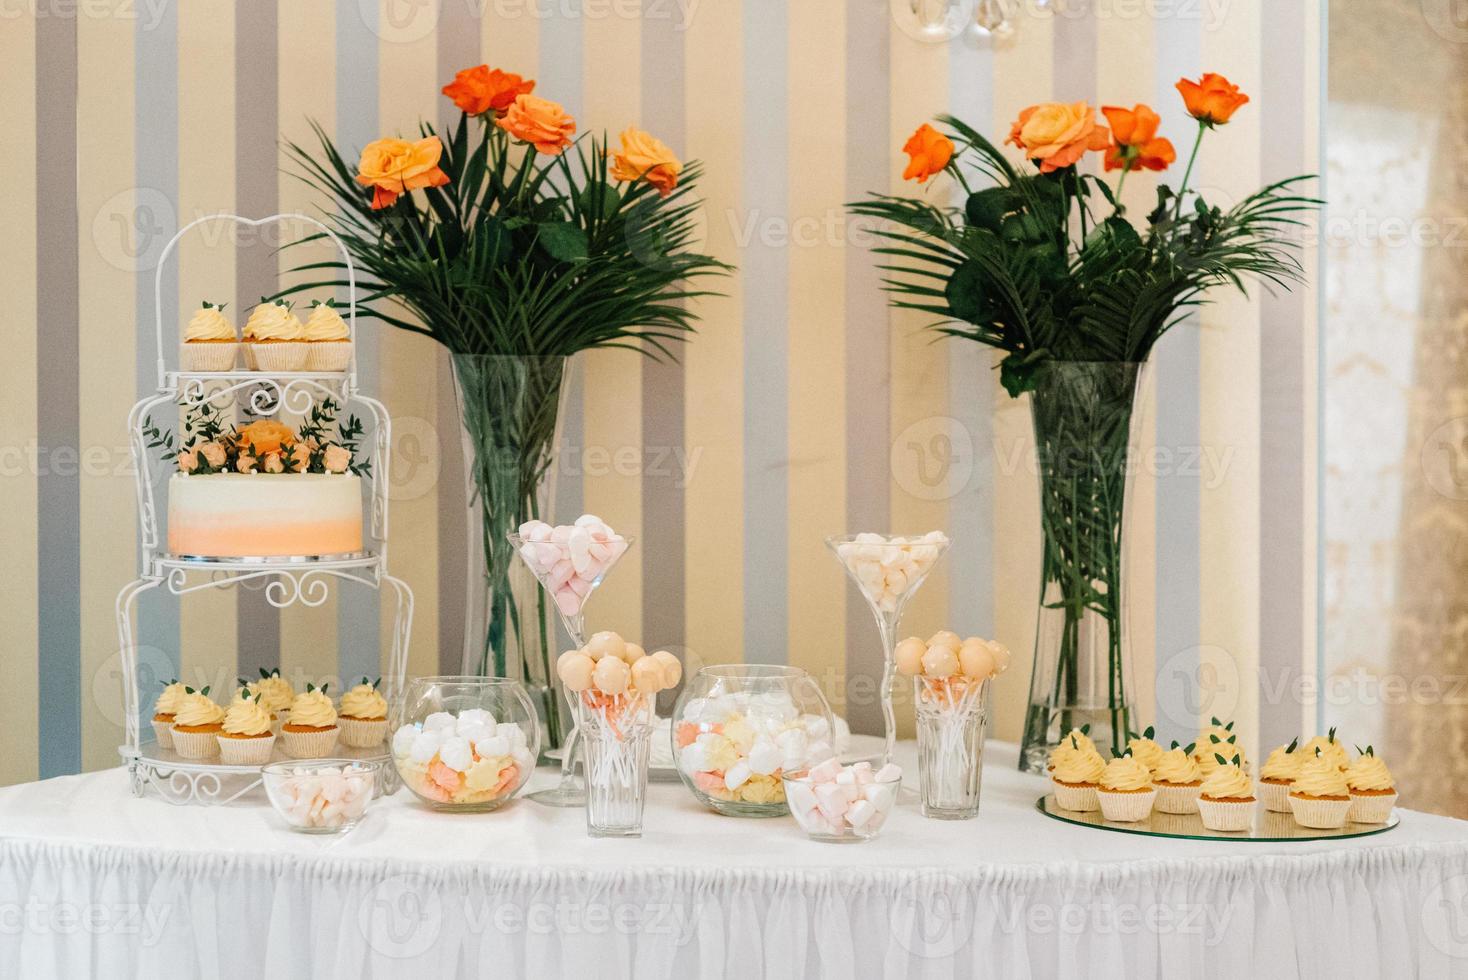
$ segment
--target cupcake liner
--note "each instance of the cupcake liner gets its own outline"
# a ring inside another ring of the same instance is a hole
[[[264,343],[258,342],[252,345],[257,370],[271,372],[292,372],[302,370],[307,357],[309,344],[304,342],[285,341]]]
[[[1105,819],[1114,822],[1136,822],[1147,818],[1150,814],[1157,795],[1156,789],[1143,792],[1112,792],[1098,788],[1096,792],[1100,808]]]
[[[1213,800],[1205,799],[1200,796],[1197,801],[1198,811],[1205,827],[1213,831],[1236,832],[1250,830],[1257,805],[1257,800]]]
[[[174,750],[183,758],[197,760],[215,757],[219,752],[217,731],[199,732],[185,732],[174,728],[171,732]]]
[[[1080,812],[1096,811],[1099,807],[1098,795],[1095,784],[1085,784],[1078,786],[1069,786],[1056,780],[1053,784],[1057,805],[1063,809]]]
[[[271,757],[275,740],[275,735],[249,738],[232,738],[221,734],[217,737],[222,761],[227,764],[242,765],[257,765],[269,762]]]
[[[327,729],[308,732],[294,732],[284,729],[282,736],[286,753],[295,758],[303,759],[328,757],[335,749],[340,729],[335,726]]]
[[[1343,826],[1352,807],[1351,799],[1339,800],[1304,798],[1291,794],[1289,801],[1296,823],[1307,828],[1318,829],[1338,829]]]
[[[235,366],[237,350],[240,345],[233,342],[185,342],[180,345],[180,365],[182,370],[188,372],[221,372],[233,370]]]
[[[240,343],[240,349],[241,357],[246,368],[250,370],[258,370],[258,363],[255,354],[256,343],[252,341],[249,341]]]
[[[1190,815],[1198,813],[1196,802],[1201,791],[1201,785],[1178,785],[1158,782],[1154,784],[1158,796],[1154,805],[1156,810],[1162,813],[1177,815]]]
[[[338,372],[346,370],[350,362],[354,345],[352,341],[316,341],[307,343],[308,350],[304,370],[316,372]]]
[[[1365,824],[1381,824],[1387,822],[1398,797],[1396,792],[1384,795],[1359,795],[1353,792],[1351,796],[1351,806],[1347,817],[1351,822]]]
[[[371,748],[382,744],[387,734],[388,723],[386,719],[367,720],[341,716],[338,720],[341,744],[355,748]]]
[[[155,737],[158,747],[164,749],[173,749],[172,726],[172,721],[162,721],[154,720],[151,722],[155,735]]]
[[[1290,783],[1272,783],[1261,779],[1257,784],[1256,789],[1262,805],[1267,811],[1282,813],[1291,813],[1289,798]]]

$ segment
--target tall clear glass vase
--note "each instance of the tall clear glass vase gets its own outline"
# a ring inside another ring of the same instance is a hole
[[[531,692],[545,723],[546,747],[557,747],[569,726],[565,702],[557,696],[554,674],[555,616],[542,590],[521,563],[514,561],[514,550],[506,536],[530,519],[550,520],[556,456],[569,386],[569,357],[454,354],[452,360],[461,415],[471,533],[465,637],[466,672],[522,679]]]
[[[1047,361],[1038,369],[1031,404],[1039,472],[1043,552],[1034,664],[1019,767],[1024,771],[1044,774],[1047,756],[1070,729],[1085,726],[1103,754],[1125,741],[1133,709],[1133,684],[1126,624],[1126,583],[1123,571],[1124,532],[1135,446],[1134,417],[1141,365],[1122,362]]]

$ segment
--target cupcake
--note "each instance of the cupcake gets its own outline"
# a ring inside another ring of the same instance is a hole
[[[261,695],[261,700],[265,707],[271,712],[274,719],[274,733],[279,735],[284,717],[295,697],[295,693],[290,683],[281,676],[279,668],[270,671],[260,668],[260,679],[251,683],[250,690]]]
[[[296,696],[291,703],[287,719],[282,728],[285,751],[294,758],[320,758],[329,756],[335,747],[339,732],[336,711],[326,693],[326,684],[319,689],[308,683],[305,692]]]
[[[1301,750],[1304,760],[1309,760],[1315,758],[1317,749],[1321,750],[1320,754],[1343,771],[1349,768],[1350,762],[1346,751],[1342,744],[1336,739],[1336,728],[1331,727],[1326,736],[1316,736],[1305,743]]]
[[[304,370],[322,372],[336,372],[345,371],[350,362],[353,348],[348,327],[337,311],[332,300],[314,302],[303,329],[303,336],[308,348]]]
[[[387,734],[387,702],[377,689],[382,679],[371,682],[363,676],[362,683],[350,689],[342,696],[338,712],[338,721],[341,731],[341,740],[345,745],[356,748],[370,748],[382,744]]]
[[[171,730],[178,706],[186,691],[185,686],[176,679],[164,682],[164,689],[155,703],[155,711],[151,720],[157,743],[160,748],[171,749],[173,745]]]
[[[1248,767],[1247,757],[1238,741],[1237,735],[1230,731],[1223,732],[1214,730],[1205,732],[1195,747],[1194,757],[1204,780],[1221,764],[1235,764],[1232,760],[1237,759],[1237,766],[1246,772]],[[1228,763],[1219,763],[1220,759],[1230,760]]]
[[[1290,787],[1298,773],[1305,757],[1303,751],[1297,751],[1298,738],[1285,746],[1279,746],[1270,753],[1261,769],[1258,789],[1261,800],[1266,810],[1283,813],[1291,812],[1288,796]]]
[[[1374,747],[1368,746],[1348,769],[1345,775],[1352,803],[1348,817],[1351,822],[1367,824],[1381,824],[1388,820],[1398,795],[1390,771],[1374,754]]]
[[[187,759],[203,759],[212,757],[219,752],[217,736],[221,732],[225,710],[208,697],[209,688],[196,692],[191,688],[186,688],[176,710],[172,730],[173,747],[180,756]]]
[[[1343,826],[1353,805],[1345,774],[1336,764],[1333,758],[1317,746],[1314,757],[1304,762],[1290,789],[1289,802],[1296,822],[1301,826],[1317,829],[1337,829]]]
[[[1047,770],[1053,772],[1056,767],[1057,759],[1071,752],[1078,751],[1100,755],[1093,741],[1088,736],[1089,724],[1078,728],[1074,728],[1070,730],[1051,753],[1047,765]]]
[[[205,301],[200,309],[195,312],[185,327],[180,352],[180,367],[185,372],[221,372],[233,370],[239,345],[235,329],[223,314],[225,304],[216,304]]]
[[[1052,777],[1057,805],[1063,809],[1075,811],[1093,811],[1098,809],[1097,786],[1106,764],[1098,752],[1084,750],[1077,739],[1070,737],[1072,751],[1060,755],[1056,758]]]
[[[291,310],[291,305],[283,300],[267,301],[262,298],[261,303],[254,308],[244,327],[244,342],[247,362],[253,369],[270,372],[299,371],[305,366],[309,346],[303,339],[303,325]]]
[[[1148,818],[1157,795],[1152,781],[1151,770],[1128,749],[1126,753],[1111,760],[1102,772],[1096,792],[1101,811],[1106,820],[1116,822],[1135,822]]]
[[[1164,750],[1154,739],[1155,729],[1150,725],[1139,735],[1131,732],[1127,745],[1127,750],[1150,770],[1155,768],[1164,754]]]
[[[1175,740],[1170,750],[1164,752],[1152,771],[1153,783],[1158,795],[1155,804],[1155,809],[1162,813],[1191,815],[1197,812],[1196,802],[1202,785],[1202,777],[1196,762],[1191,755],[1193,748],[1192,744],[1181,749]]]
[[[1251,779],[1242,769],[1242,756],[1237,754],[1230,758],[1219,757],[1213,770],[1202,782],[1197,802],[1198,811],[1205,827],[1211,830],[1229,832],[1246,831],[1251,827],[1257,804]]]
[[[253,694],[243,689],[240,695],[225,712],[220,733],[217,737],[222,760],[228,764],[251,765],[263,764],[269,761],[276,737],[272,731],[270,711],[262,704],[259,693]]]

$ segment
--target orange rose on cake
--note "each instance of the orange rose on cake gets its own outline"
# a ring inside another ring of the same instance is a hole
[[[558,155],[571,145],[571,138],[576,131],[576,121],[557,103],[526,94],[517,96],[504,115],[496,120],[496,125],[517,140],[534,145],[539,153]]]
[[[1076,164],[1089,151],[1106,149],[1111,141],[1107,127],[1096,124],[1094,108],[1084,102],[1071,103],[1045,103],[1025,108],[1013,124],[1006,142],[1022,149],[1028,158],[1038,161],[1042,174]]]
[[[422,188],[443,186],[450,178],[437,166],[444,146],[436,135],[414,141],[386,137],[368,144],[363,150],[358,165],[357,183],[375,189],[371,208],[378,209],[391,206],[402,193]]]
[[[287,450],[295,441],[295,434],[289,427],[274,419],[260,419],[241,428],[238,434],[238,441],[242,449],[248,447],[252,455],[259,456],[280,453],[283,449]]]

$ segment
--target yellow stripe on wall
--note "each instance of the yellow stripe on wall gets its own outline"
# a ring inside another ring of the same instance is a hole
[[[393,419],[394,446],[390,493],[390,570],[415,590],[415,605],[408,670],[410,675],[438,674],[438,565],[437,496],[434,483],[423,478],[424,472],[438,473],[441,453],[457,451],[460,433],[437,431],[437,360],[441,355],[439,345],[428,338],[371,321],[359,322],[366,329],[379,331],[380,395]],[[420,120],[436,120],[442,82],[437,77],[437,37],[431,25],[437,14],[435,4],[416,5],[405,19],[403,4],[381,0],[378,13],[380,135],[416,136]],[[390,651],[393,603],[385,597],[382,603],[382,650]]]
[[[997,737],[1018,741],[1021,736],[1035,641],[1035,612],[1040,576],[1039,497],[1028,398],[1014,399],[999,385],[995,385],[994,449],[999,455],[995,461],[994,512],[995,626],[998,639],[1014,652],[1012,666],[996,691],[1004,694],[993,701]],[[1021,108],[1053,98],[1053,19],[1049,17],[1023,18],[1011,44],[998,46],[995,55],[994,132],[1005,134]]]
[[[693,304],[701,318],[698,337],[681,352],[685,369],[685,441],[692,464],[685,493],[686,533],[686,621],[689,647],[707,664],[742,660],[744,603],[743,355],[741,281],[737,274],[719,281],[715,288],[727,296],[703,299]],[[704,4],[688,26],[686,45],[687,156],[705,161],[708,170],[700,186],[709,228],[706,251],[725,261],[738,263],[738,243],[750,216],[741,212],[741,151],[744,127],[743,92],[743,21],[740,3]]]
[[[788,661],[811,672],[829,693],[836,693],[844,666],[847,579],[822,541],[826,536],[845,533],[846,463],[845,193],[846,123],[844,92],[847,5],[844,0],[822,0],[789,6],[789,90],[806,94],[789,102],[789,260],[788,437],[790,464],[788,491]]]
[[[1300,559],[1303,617],[1300,669],[1303,677],[1318,677],[1321,641],[1317,611],[1320,595],[1319,561],[1317,552],[1324,514],[1319,510],[1320,390],[1319,359],[1313,355],[1321,349],[1320,293],[1322,289],[1321,247],[1307,248],[1302,254],[1305,282],[1296,287],[1303,299],[1304,317],[1300,325],[1305,356],[1303,384],[1304,416],[1303,444],[1307,455],[1302,486],[1304,507],[1300,516],[1304,529],[1304,545]],[[1306,114],[1302,124],[1305,135],[1304,159],[1300,161],[1300,173],[1322,173],[1323,148],[1320,141],[1323,92],[1321,88],[1322,67],[1321,62],[1325,8],[1321,0],[1305,0],[1305,32],[1301,38],[1304,86],[1300,101]],[[1301,730],[1307,732],[1316,728],[1316,705],[1302,703],[1299,708]],[[1317,193],[1325,189],[1317,184]]]
[[[316,139],[307,122],[313,119],[333,135],[336,101],[335,78],[335,45],[322,42],[335,36],[335,4],[305,4],[278,0],[278,121],[281,143],[291,142],[314,151]],[[280,656],[283,675],[328,678],[338,675],[337,636],[337,598],[340,588],[361,588],[346,582],[333,589],[324,605],[313,609],[297,603],[280,611]],[[277,205],[282,213],[299,212],[320,218],[321,196],[295,176],[300,170],[281,150]],[[287,276],[285,271],[300,264],[339,258],[339,253],[327,241],[288,250],[280,254],[281,286],[321,279],[319,272]],[[295,299],[295,310],[304,322],[312,299],[331,299],[334,290],[319,289]],[[288,229],[289,240],[315,230],[307,225]],[[346,413],[364,414],[360,405],[344,406],[343,421]],[[346,679],[336,681],[344,687]]]
[[[622,532],[640,536],[642,520],[641,354],[621,349],[589,351],[576,356],[583,379],[583,447],[580,468],[584,474],[583,501],[586,512],[595,514]],[[584,76],[582,118],[578,118],[578,132],[601,139],[604,132],[615,148],[618,133],[631,124],[640,126],[641,20],[616,15],[587,17],[583,20]],[[642,569],[646,555],[634,544],[606,580],[595,603],[588,606],[591,617],[588,630],[613,629],[630,638],[642,638]]]
[[[7,587],[0,591],[0,617],[7,625],[7,638],[0,655],[7,682],[0,686],[0,715],[8,719],[7,751],[0,754],[0,785],[30,780],[37,777],[38,684],[37,553],[38,520],[37,479],[27,449],[37,437],[37,284],[36,240],[37,190],[34,166],[12,166],[5,193],[10,202],[7,233],[18,246],[7,250],[6,262],[0,262],[0,292],[11,306],[0,328],[8,354],[5,384],[0,386],[0,514],[0,554],[5,555]],[[0,87],[8,96],[0,102],[0,131],[14,135],[18,146],[34,148],[36,130],[35,19],[31,8],[24,8],[0,30]]]
[[[220,112],[220,106],[235,107],[235,17],[229,0],[202,0],[178,6],[177,19],[178,80],[178,228],[206,213],[235,209],[236,131],[233,112]],[[226,702],[237,671],[237,602],[235,589],[208,589],[192,594],[179,604],[181,677],[191,684],[203,677]],[[179,324],[165,324],[165,338],[173,338],[203,301],[230,302],[225,315],[237,326],[243,326],[249,309],[236,309],[232,300],[237,295],[235,243],[231,229],[222,225],[196,229],[180,242],[177,252]],[[174,364],[173,351],[166,351],[166,359]]]
[[[532,14],[533,7],[529,4],[517,7],[485,4],[481,28],[481,53],[489,66],[530,78],[536,78],[540,44],[540,19]],[[536,94],[558,101],[556,94],[543,91],[537,86]],[[446,77],[442,80],[446,83],[450,80]]]
[[[1204,716],[1232,717],[1246,747],[1258,745],[1259,590],[1256,585],[1260,556],[1260,310],[1257,303],[1233,290],[1215,289],[1200,316],[1200,434],[1202,470],[1200,480],[1201,575],[1200,588],[1200,680]],[[1211,204],[1227,207],[1260,186],[1261,115],[1256,102],[1205,137],[1195,173],[1197,187]],[[1201,63],[1205,71],[1221,72],[1237,83],[1260,79],[1259,39],[1261,10],[1258,5],[1234,5],[1213,29],[1202,31]],[[1217,690],[1218,711],[1207,707],[1210,690]]]
[[[138,198],[133,161],[133,20],[119,16],[78,18],[78,157],[79,389],[83,394],[79,431],[83,468],[80,483],[81,505],[82,755],[84,767],[115,766],[122,737],[121,701],[108,677],[114,675],[119,651],[113,601],[120,587],[137,576],[135,493],[129,469],[117,464],[127,457],[126,417],[135,399],[129,367],[135,363],[135,332],[129,328],[137,278],[127,256],[116,249],[118,229],[114,223],[99,238],[92,220],[95,216],[132,215],[149,206]],[[123,9],[121,0],[108,5]]]

